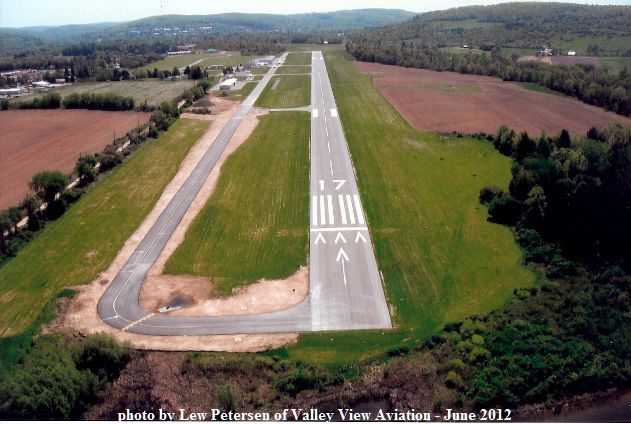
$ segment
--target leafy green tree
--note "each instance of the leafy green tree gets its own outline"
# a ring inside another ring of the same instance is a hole
[[[25,210],[26,210],[28,219],[28,229],[32,231],[36,231],[40,229],[39,215],[38,211],[41,204],[41,201],[39,197],[34,195],[31,193],[27,193],[24,197],[20,204],[20,207]]]
[[[82,156],[78,159],[75,167],[75,171],[83,184],[91,182],[95,179],[98,171],[94,169],[98,161],[94,155],[88,155],[86,156]]]
[[[40,198],[46,202],[51,203],[55,200],[56,195],[64,190],[68,183],[68,177],[57,171],[43,171],[34,175],[29,186],[37,193]]]

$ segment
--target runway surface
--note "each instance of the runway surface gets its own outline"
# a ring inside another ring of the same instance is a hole
[[[162,213],[121,270],[112,281],[99,301],[97,311],[102,320],[112,327],[131,332],[152,335],[199,335],[311,331],[345,329],[390,328],[390,319],[346,144],[321,52],[314,52],[313,57],[312,90],[311,183],[312,205],[310,248],[310,295],[299,304],[289,309],[265,314],[213,317],[197,316],[193,317],[171,316],[145,310],[139,306],[140,291],[145,277],[213,168],[234,133],[278,68],[271,68],[218,135],[206,153]],[[338,202],[339,210],[333,206],[333,199]]]

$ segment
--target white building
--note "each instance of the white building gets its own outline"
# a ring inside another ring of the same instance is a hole
[[[236,78],[231,78],[224,80],[220,85],[220,90],[231,90],[235,85],[236,87],[237,80]]]
[[[568,51],[568,56],[576,56],[576,51]]]

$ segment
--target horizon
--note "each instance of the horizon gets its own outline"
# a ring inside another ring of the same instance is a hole
[[[41,27],[75,25],[84,25],[104,23],[123,23],[155,16],[172,15],[203,15],[233,13],[251,13],[275,15],[287,15],[311,13],[328,13],[346,10],[371,9],[399,9],[415,13],[420,13],[457,7],[479,5],[487,6],[512,1],[431,0],[423,1],[421,8],[417,0],[394,0],[387,2],[380,0],[324,0],[319,3],[319,7],[297,5],[291,0],[275,0],[267,4],[264,9],[257,0],[242,0],[235,9],[226,9],[202,0],[184,2],[176,0],[135,0],[131,2],[123,0],[112,0],[106,3],[90,4],[90,11],[80,10],[85,3],[78,0],[66,0],[53,3],[42,0],[24,0],[18,3],[7,0],[0,0],[0,28],[22,29],[32,27]],[[631,0],[576,0],[559,2],[578,4],[631,6]],[[534,0],[545,4],[550,1]]]

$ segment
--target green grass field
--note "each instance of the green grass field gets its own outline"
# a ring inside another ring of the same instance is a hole
[[[309,52],[304,53],[300,52],[296,52],[292,53],[289,53],[285,60],[284,65],[311,65],[311,53]]]
[[[228,158],[222,168],[215,192],[191,225],[183,242],[166,263],[165,272],[169,274],[192,274],[211,277],[220,293],[230,293],[233,288],[255,282],[261,278],[285,278],[307,262],[309,215],[309,147],[310,121],[308,113],[288,112],[272,114],[260,117],[260,123],[248,140]]]
[[[149,63],[134,70],[139,71],[153,70],[156,68],[159,70],[168,70],[170,71],[175,67],[181,68],[191,64],[199,60],[205,61],[219,56],[217,54],[197,53],[176,56],[168,56],[161,60]]]
[[[288,108],[308,106],[310,104],[311,82],[311,77],[308,75],[291,75],[287,76],[276,76],[271,79],[264,90],[261,94],[256,103],[257,106],[267,108]],[[275,81],[281,80],[274,90]]]
[[[599,59],[603,66],[607,68],[612,72],[618,73],[620,71],[626,66],[628,71],[631,73],[631,57],[601,57]]]
[[[372,235],[379,267],[385,281],[385,290],[393,315],[396,330],[309,334],[301,335],[298,344],[271,353],[330,365],[346,363],[383,354],[389,349],[402,345],[416,345],[447,322],[490,311],[506,302],[515,287],[530,286],[536,283],[536,275],[521,264],[521,253],[509,228],[487,222],[487,209],[478,202],[479,190],[488,183],[506,187],[510,179],[510,160],[496,152],[491,144],[468,138],[445,138],[433,133],[421,133],[410,128],[400,115],[375,89],[369,76],[360,73],[352,62],[344,60],[341,53],[326,54],[327,65],[355,168]]]
[[[309,66],[298,66],[295,65],[291,66],[281,66],[276,72],[277,75],[284,74],[310,74],[311,72],[311,67]]]
[[[132,96],[138,105],[146,101],[150,104],[157,105],[164,101],[168,101],[173,99],[179,95],[185,90],[195,85],[195,81],[186,80],[178,81],[165,81],[150,79],[145,80],[135,81],[97,82],[86,82],[69,85],[49,90],[59,93],[62,97],[74,93],[95,93],[99,94],[108,93],[112,93],[124,96]],[[33,93],[27,95],[12,99],[12,104],[30,100],[41,95]]]
[[[58,220],[48,223],[44,231],[20,251],[18,255],[0,268],[0,336],[5,337],[24,331],[37,317],[46,303],[65,287],[88,283],[108,267],[125,242],[155,205],[164,188],[176,173],[182,160],[192,146],[207,128],[209,122],[180,119],[166,132],[161,133],[158,139],[150,141],[89,191]]]
[[[286,44],[282,46],[288,51],[291,52],[296,52],[327,51],[342,51],[346,48],[344,44]]]

